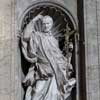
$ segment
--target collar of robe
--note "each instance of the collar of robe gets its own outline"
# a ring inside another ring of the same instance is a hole
[[[47,36],[52,36],[53,34],[52,35],[51,31],[47,32],[43,32],[44,35]]]

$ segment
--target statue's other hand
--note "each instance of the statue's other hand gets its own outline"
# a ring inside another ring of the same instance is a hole
[[[40,14],[36,16],[41,19],[42,18],[44,17]]]
[[[43,18],[43,15],[44,11],[42,11],[36,16],[39,16],[39,18]]]
[[[23,79],[23,83],[25,86],[29,86],[33,84],[34,80],[34,71],[29,71],[24,80]]]

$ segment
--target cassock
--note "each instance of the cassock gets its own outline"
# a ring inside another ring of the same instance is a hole
[[[27,61],[29,61],[31,64],[29,71],[24,81],[25,83],[29,78],[31,82],[31,85],[28,86],[26,93],[25,100],[67,100],[67,98],[70,94],[72,88],[73,87],[69,85],[69,82],[67,72],[68,71],[66,59],[63,55],[60,49],[59,48],[58,42],[55,38],[51,32],[46,33],[40,32],[32,32],[29,38],[27,39],[24,37],[21,38],[22,48],[22,50],[23,54]]]

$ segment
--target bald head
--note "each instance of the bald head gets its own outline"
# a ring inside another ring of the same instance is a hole
[[[43,19],[43,31],[45,32],[49,32],[51,29],[53,25],[53,20],[50,16],[46,15],[48,16],[44,16]]]

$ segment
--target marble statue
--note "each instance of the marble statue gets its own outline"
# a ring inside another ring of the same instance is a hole
[[[26,60],[31,63],[31,65],[25,78],[23,81],[23,83],[27,85],[27,89],[25,95],[25,100],[67,100],[67,99],[70,95],[71,91],[74,86],[76,81],[75,80],[74,78],[69,79],[68,77],[68,73],[67,58],[63,56],[62,52],[59,48],[58,40],[53,36],[52,29],[54,23],[53,18],[48,15],[43,16],[42,14],[38,14],[35,18],[34,17],[26,27],[23,33],[25,34],[21,37],[21,41],[22,47],[21,45],[22,52]],[[42,23],[40,24],[36,24],[36,23],[39,19]]]

